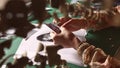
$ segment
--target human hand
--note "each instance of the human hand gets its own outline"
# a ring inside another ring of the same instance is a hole
[[[89,64],[91,68],[111,68],[112,63],[111,65],[112,56],[111,58],[110,56],[105,54],[103,50],[99,48],[94,49],[97,50],[93,53],[95,54],[93,55],[90,63]]]
[[[81,57],[84,64],[90,65],[91,68],[120,68],[120,61],[117,59],[106,54],[105,54],[103,50],[99,48],[94,48],[96,47],[87,43],[83,43],[79,46],[78,51],[78,53]]]
[[[112,57],[108,56],[107,57],[103,63],[97,61],[95,62],[91,62],[91,63],[90,67],[93,68],[112,68],[111,64],[112,66],[111,62],[111,58]]]
[[[90,65],[91,67],[92,68],[120,68],[120,60],[117,59],[113,57],[110,57],[109,54],[106,58],[106,60],[103,56],[104,60],[103,58],[104,62],[96,61],[91,61]],[[98,58],[98,56],[95,57]],[[102,57],[101,56],[101,58],[102,58]]]
[[[63,27],[59,28],[61,29],[61,33],[57,34],[54,32],[53,31],[50,35],[52,38],[54,43],[58,45],[60,45],[66,48],[71,48],[69,47],[76,48],[77,48],[80,43],[80,42],[77,37],[76,38],[74,34]]]
[[[106,55],[102,49],[98,48],[94,49],[97,51],[95,51],[90,63],[88,64],[92,67],[90,68],[120,68],[120,60],[119,60],[115,58],[110,56],[111,55]]]

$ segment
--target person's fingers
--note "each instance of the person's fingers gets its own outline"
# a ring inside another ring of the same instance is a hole
[[[72,19],[68,20],[70,21],[65,22],[62,26],[63,27],[70,31],[74,31],[76,28],[75,21]],[[74,27],[74,25],[75,25],[75,26]]]
[[[97,51],[103,56],[107,56],[103,50],[99,48],[96,48],[95,51]]]
[[[59,42],[58,38],[56,37],[58,36],[54,36],[53,39],[53,43],[57,45],[60,45]]]
[[[95,46],[91,46],[93,45],[90,46],[84,50],[83,54],[82,55],[82,59],[85,64],[89,64],[91,60],[93,53],[93,52],[95,48]]]
[[[98,66],[101,66],[101,63],[97,62],[98,58],[99,60],[99,56],[98,53],[100,52],[96,51],[95,52],[90,63],[88,64],[92,67],[90,68],[98,68]],[[100,68],[101,67],[99,67],[99,68]]]
[[[96,51],[93,56],[89,65],[91,65],[92,67],[94,61],[95,63],[97,59],[97,57],[98,51]]]
[[[88,64],[92,67],[91,68],[106,68],[106,66],[104,64],[106,60],[106,56],[107,56],[102,49],[98,48],[96,48],[94,54],[90,63]],[[98,67],[96,67],[96,66],[97,66]]]
[[[98,62],[93,62],[91,66],[90,64],[90,68],[106,68],[104,65]]]
[[[62,25],[64,27],[70,31],[74,31],[78,30],[82,28],[86,28],[88,25],[87,20],[85,18],[82,18],[78,19],[71,19]]]
[[[111,68],[111,58],[110,56],[107,56],[106,60],[104,60],[106,61],[102,63],[95,61],[97,62],[92,62],[91,66],[90,64],[91,68]],[[112,68],[116,68],[114,67],[112,67]]]
[[[112,56],[111,58],[110,55],[108,55],[104,63],[105,66],[109,68],[111,65]]]
[[[105,63],[106,63],[110,62],[112,58],[111,59],[110,55],[108,55],[105,61]]]
[[[69,41],[72,37],[72,39],[76,36],[74,34],[65,28],[64,27],[60,27],[61,31],[62,32],[58,35],[62,35],[66,38],[69,38]]]
[[[50,37],[53,39],[56,35],[56,33],[54,32],[50,32]]]
[[[61,26],[60,28],[61,32],[63,32],[67,30],[67,29]]]
[[[59,38],[60,40],[61,38],[60,37],[62,36],[58,36],[60,35],[55,33],[57,32],[52,32],[51,31],[50,36],[52,39],[54,44],[59,44],[60,42]]]
[[[57,34],[56,33],[52,33],[50,34],[53,40],[54,44],[61,45],[66,48],[71,47],[75,48],[76,46],[74,45],[78,45],[80,42],[75,36],[74,34],[63,27],[60,27],[61,31],[61,33]]]
[[[92,58],[91,62],[97,62],[95,61],[100,62],[104,62],[104,61],[106,57],[106,54],[103,52],[104,51],[99,48],[96,48]]]

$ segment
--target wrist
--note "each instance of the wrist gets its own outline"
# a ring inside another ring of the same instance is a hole
[[[77,42],[76,40],[75,44],[73,48],[77,50],[82,43],[78,38],[76,38]]]

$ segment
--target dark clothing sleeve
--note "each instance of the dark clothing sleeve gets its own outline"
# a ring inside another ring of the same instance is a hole
[[[88,35],[87,33],[86,38],[87,42],[93,45],[96,45],[94,46],[102,49],[103,49],[106,54],[111,54],[109,55],[114,56],[116,52],[120,46],[120,28],[117,28],[111,27],[109,28],[103,29],[98,31],[94,31],[92,30],[88,31]]]

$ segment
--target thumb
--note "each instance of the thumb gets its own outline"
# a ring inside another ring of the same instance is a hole
[[[52,38],[56,36],[56,33],[54,32],[50,32],[50,37]]]
[[[109,54],[106,59],[104,64],[110,66],[111,64],[112,56],[111,58]]]
[[[61,26],[60,28],[62,31],[67,30],[65,27]]]

